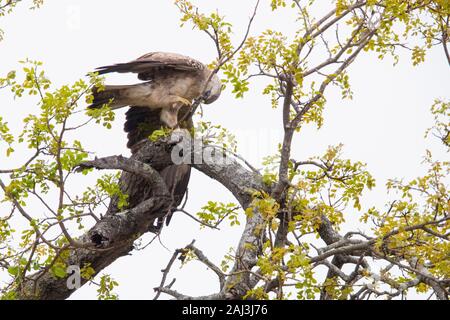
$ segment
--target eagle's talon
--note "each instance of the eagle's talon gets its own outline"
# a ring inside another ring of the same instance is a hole
[[[177,101],[180,105],[181,103],[180,108],[184,106],[186,107],[190,107],[192,103],[188,100],[184,98],[180,97],[178,97],[177,100],[179,101]]]

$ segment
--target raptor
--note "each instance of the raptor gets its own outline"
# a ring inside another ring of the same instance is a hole
[[[100,67],[96,69],[99,75],[113,72],[124,73],[137,73],[139,79],[145,81],[137,84],[127,85],[107,85],[101,89],[93,89],[94,101],[88,108],[98,108],[108,103],[111,109],[116,109],[128,106],[133,106],[159,110],[161,121],[170,128],[174,128],[178,126],[177,116],[180,109],[185,106],[190,106],[194,99],[202,98],[204,103],[209,104],[217,100],[221,92],[221,82],[217,75],[204,64],[192,58],[180,54],[163,52],[151,52],[129,62]]]
[[[89,108],[99,108],[108,103],[111,109],[115,109],[130,106],[126,114],[124,129],[128,134],[128,146],[133,154],[137,152],[153,131],[158,130],[164,125],[171,128],[180,127],[188,130],[193,127],[190,108],[193,100],[201,98],[205,104],[212,103],[219,98],[221,91],[221,84],[217,75],[201,62],[186,56],[174,53],[158,52],[151,52],[129,62],[100,67],[95,70],[101,75],[114,72],[123,73],[136,73],[139,79],[144,82],[128,85],[106,85],[103,89],[94,88],[93,93],[94,99]],[[166,225],[186,193],[190,177],[191,167],[187,164],[171,165],[160,169],[159,172],[166,184],[173,197],[173,208],[166,214]],[[129,194],[130,203],[150,196],[152,192],[148,187],[146,181],[137,177],[135,182],[143,186],[136,189],[137,194]],[[162,221],[159,221],[157,227],[160,228]]]

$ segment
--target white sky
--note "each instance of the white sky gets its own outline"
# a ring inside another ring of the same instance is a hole
[[[449,98],[449,68],[440,48],[429,53],[424,64],[412,68],[407,52],[395,68],[389,59],[381,62],[371,55],[359,58],[349,70],[354,92],[354,100],[341,100],[339,91],[333,90],[329,92],[324,126],[320,131],[308,126],[293,143],[293,157],[299,160],[322,154],[328,145],[344,143],[344,157],[365,162],[377,181],[377,189],[365,196],[367,208],[376,205],[382,209],[386,199],[383,185],[388,178],[413,178],[423,173],[425,168],[420,165],[426,148],[430,148],[443,159],[444,154],[435,141],[423,140],[424,130],[433,124],[429,109],[435,98]],[[179,13],[171,0],[138,1],[99,0],[93,1],[48,0],[42,9],[30,12],[23,4],[12,15],[0,19],[0,26],[5,30],[5,40],[0,43],[0,75],[17,68],[19,60],[26,58],[43,61],[48,76],[57,85],[73,82],[98,66],[131,60],[149,51],[167,51],[183,53],[208,63],[215,57],[215,48],[206,36],[187,27],[179,28]],[[167,263],[174,249],[184,247],[195,237],[197,246],[215,262],[219,264],[224,254],[238,243],[240,228],[224,228],[220,231],[199,231],[198,224],[178,213],[160,238],[166,249],[156,241],[144,250],[120,259],[104,270],[121,284],[116,291],[121,299],[148,299],[154,296],[153,290],[160,282],[161,270]],[[281,134],[281,119],[279,110],[273,110],[267,97],[263,97],[258,89],[249,93],[245,99],[236,100],[226,91],[217,102],[204,108],[204,120],[222,125],[237,134],[240,145],[239,153],[259,168],[262,156],[275,153]],[[193,262],[181,269],[175,266],[168,279],[177,278],[174,289],[188,295],[202,295],[218,291],[218,282],[214,274],[199,263]],[[129,153],[126,147],[126,136],[122,130],[124,110],[120,110],[112,130],[106,130],[101,127],[91,127],[80,140],[91,150],[97,150],[97,156]],[[194,170],[191,178],[187,211],[194,213],[209,200],[236,202],[223,187]],[[255,1],[198,1],[194,2],[208,9],[218,8],[233,22],[238,37],[244,31]],[[14,130],[20,129],[20,118],[37,110],[33,103],[13,102],[11,96],[2,92],[0,96],[0,112]],[[274,16],[265,6],[255,22],[253,34],[265,29],[269,22],[274,28],[288,29],[292,26],[283,15]],[[86,285],[72,295],[72,299],[92,299],[96,297],[96,287]],[[107,78],[107,83],[136,81],[133,76],[113,75]],[[13,166],[21,161],[17,156],[11,159],[0,159],[0,167]],[[356,226],[357,215],[349,209],[349,226]],[[143,242],[148,241],[150,236],[145,236]]]

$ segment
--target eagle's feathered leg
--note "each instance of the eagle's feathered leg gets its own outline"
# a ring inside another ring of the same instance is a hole
[[[178,96],[167,96],[169,97],[165,98],[168,102],[170,106],[169,108],[163,108],[161,111],[160,117],[161,121],[165,123],[168,127],[173,128],[177,127],[178,125],[178,113],[181,108],[185,107],[189,108],[191,106],[191,102],[188,100]]]

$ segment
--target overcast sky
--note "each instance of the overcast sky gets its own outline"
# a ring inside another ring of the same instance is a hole
[[[375,205],[382,209],[386,201],[384,184],[388,178],[414,178],[426,170],[421,164],[425,150],[429,148],[439,157],[444,158],[443,151],[434,140],[424,140],[424,131],[433,124],[429,110],[434,98],[448,98],[450,78],[448,65],[440,48],[429,53],[424,64],[412,68],[408,53],[402,54],[401,62],[394,68],[390,59],[381,62],[372,55],[360,57],[349,70],[354,92],[354,100],[342,100],[337,90],[329,91],[324,127],[318,131],[312,126],[306,127],[293,143],[293,157],[300,160],[323,153],[328,146],[343,143],[345,157],[366,162],[369,170],[377,180],[377,188],[365,196],[365,208]],[[19,60],[26,58],[43,61],[46,72],[57,86],[73,82],[98,66],[131,60],[149,51],[170,51],[188,55],[207,63],[215,58],[214,46],[206,36],[188,27],[180,28],[178,11],[171,0],[139,1],[98,0],[92,1],[48,0],[41,9],[29,12],[23,4],[12,15],[0,19],[1,28],[5,30],[5,39],[0,44],[0,75],[17,68]],[[153,290],[160,282],[161,270],[168,262],[174,249],[183,247],[195,239],[197,246],[215,262],[219,264],[224,254],[239,241],[240,228],[224,228],[220,231],[199,230],[198,224],[178,213],[161,236],[162,246],[157,240],[144,250],[118,260],[104,270],[121,284],[116,291],[121,299],[148,299],[154,296]],[[224,92],[218,102],[204,107],[204,120],[224,126],[237,135],[240,144],[239,153],[257,167],[261,167],[262,157],[275,153],[281,136],[281,119],[279,110],[271,109],[269,98],[262,96],[258,87],[243,99],[237,100],[228,92]],[[126,147],[126,136],[122,130],[125,110],[119,110],[112,130],[92,126],[80,139],[91,150],[95,150],[98,156],[129,153]],[[194,262],[180,269],[176,266],[169,278],[177,277],[174,289],[188,295],[203,295],[218,291],[218,282],[214,274],[199,263]],[[193,214],[209,200],[236,202],[223,187],[194,170],[190,183],[187,210]],[[255,1],[204,1],[194,1],[208,10],[217,8],[229,18],[235,26],[237,39],[243,33]],[[24,115],[37,111],[32,103],[13,102],[10,95],[0,92],[0,113],[16,131],[20,129],[20,120]],[[274,16],[266,5],[256,18],[253,33],[263,30],[269,25],[283,30],[289,29],[292,25],[285,16]],[[95,286],[86,285],[72,295],[72,299],[96,298]],[[110,75],[106,83],[127,83],[136,81],[132,75]],[[355,225],[358,215],[350,210],[347,217],[350,226]],[[0,161],[12,166],[21,160],[16,157]],[[149,240],[151,236],[144,236],[143,243]]]

